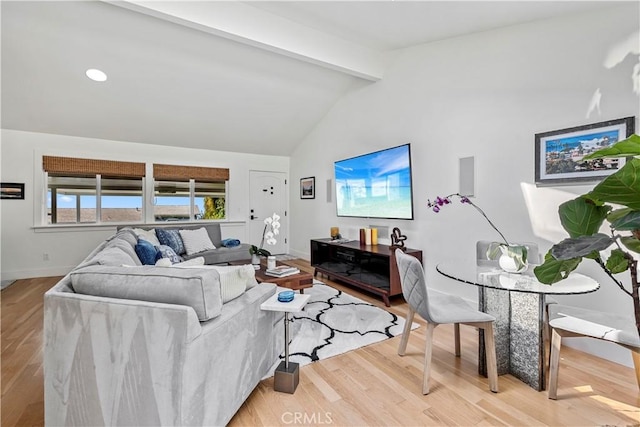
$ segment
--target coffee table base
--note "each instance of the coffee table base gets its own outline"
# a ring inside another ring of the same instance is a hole
[[[299,363],[289,362],[287,367],[285,361],[281,361],[275,371],[274,378],[274,387],[275,391],[293,394],[295,391],[299,382]]]

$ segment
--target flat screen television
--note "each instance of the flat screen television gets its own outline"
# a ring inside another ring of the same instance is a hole
[[[412,181],[410,143],[334,162],[337,217],[353,217],[399,219],[413,220]]]

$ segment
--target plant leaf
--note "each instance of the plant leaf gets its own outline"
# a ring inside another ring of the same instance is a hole
[[[628,208],[625,208],[621,209],[616,209],[609,213],[606,219],[611,223],[623,217],[634,210]]]
[[[581,196],[577,198],[561,204],[558,210],[562,226],[569,234],[572,238],[591,235],[597,232],[605,219],[611,208],[608,206],[598,206],[591,201]]]
[[[568,238],[554,245],[550,251],[554,258],[558,260],[569,260],[574,258],[588,256],[594,251],[601,251],[609,247],[614,242],[613,238],[602,233],[598,233],[590,236],[582,236],[575,238]]]
[[[616,220],[611,222],[611,226],[616,230],[629,230],[640,229],[640,211],[631,211],[626,215]]]
[[[634,158],[629,161],[619,170],[598,184],[587,196],[601,201],[619,204],[635,210],[640,210],[640,159]]]
[[[618,142],[609,147],[601,149],[584,157],[583,160],[590,160],[598,158],[613,157],[627,157],[640,155],[640,136],[633,134],[628,138]]]
[[[566,278],[571,271],[575,270],[583,258],[577,258],[566,260],[558,260],[553,257],[550,250],[545,256],[544,263],[534,268],[534,274],[541,283],[548,284],[552,284],[560,281]]]
[[[497,259],[501,252],[501,246],[506,245],[503,243],[495,242],[491,242],[488,247],[486,252],[486,256],[488,260],[493,260]]]
[[[631,251],[638,253],[640,253],[640,240],[632,236],[624,236],[626,237],[621,237],[621,242],[625,247]]]
[[[629,262],[625,255],[623,251],[619,249],[616,249],[611,252],[611,254],[606,263],[606,268],[615,274],[620,273],[626,271],[629,267]]]

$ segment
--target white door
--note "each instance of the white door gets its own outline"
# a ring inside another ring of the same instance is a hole
[[[286,214],[287,203],[286,174],[281,172],[250,171],[250,209],[249,216],[250,220],[249,233],[249,243],[258,246],[260,245],[264,229],[264,219],[271,216],[276,212],[280,217],[280,234],[276,237],[277,243],[274,245],[268,245],[264,243],[263,248],[269,251],[273,254],[286,254],[288,233],[288,218]]]

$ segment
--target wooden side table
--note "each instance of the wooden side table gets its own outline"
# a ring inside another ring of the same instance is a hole
[[[302,311],[311,295],[295,294],[294,300],[287,302],[282,302],[278,301],[278,292],[283,291],[279,287],[277,292],[260,306],[262,310],[284,312],[285,314],[284,320],[285,340],[285,360],[280,363],[276,369],[274,375],[274,389],[277,391],[293,394],[295,391],[299,382],[299,363],[289,362],[289,313]]]

